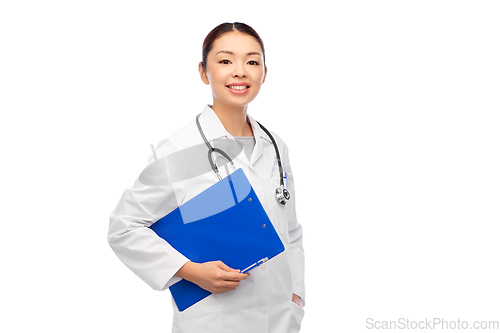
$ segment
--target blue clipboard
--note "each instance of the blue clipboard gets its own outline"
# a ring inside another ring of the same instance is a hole
[[[285,248],[243,170],[240,168],[191,199],[150,226],[152,230],[191,261],[199,263],[220,260],[230,267],[245,272],[253,268],[283,252]],[[193,283],[183,279],[169,287],[178,309],[182,311],[199,301],[209,296],[211,293]]]

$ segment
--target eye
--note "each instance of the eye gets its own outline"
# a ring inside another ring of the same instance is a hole
[[[230,61],[228,60],[222,60],[218,63],[225,64],[230,64]]]
[[[258,65],[260,64],[256,61],[249,61],[248,64],[253,65]]]

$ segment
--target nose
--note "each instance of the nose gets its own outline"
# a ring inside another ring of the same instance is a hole
[[[247,74],[245,70],[244,65],[240,64],[238,64],[238,65],[234,67],[233,77],[236,78],[243,78],[247,76]]]

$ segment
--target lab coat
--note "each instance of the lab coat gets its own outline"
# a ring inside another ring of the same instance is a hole
[[[234,290],[223,294],[211,295],[182,312],[178,310],[174,301],[173,333],[209,332],[288,333],[299,331],[304,312],[303,308],[291,301],[293,292],[305,300],[304,273],[304,254],[302,242],[302,228],[297,220],[295,208],[296,196],[293,175],[290,165],[287,146],[279,136],[271,132],[278,145],[283,166],[286,172],[286,185],[292,197],[285,206],[278,203],[275,196],[275,190],[280,184],[280,176],[274,147],[271,140],[248,113],[246,118],[252,127],[256,143],[250,161],[243,150],[233,160],[235,168],[242,168],[246,175],[285,246],[285,251],[259,267],[252,270],[251,275]],[[131,187],[126,189],[111,215],[108,236],[109,244],[122,262],[155,290],[164,290],[181,279],[174,275],[189,260],[158,236],[148,227],[183,203],[217,182],[218,178],[208,163],[208,149],[204,142],[193,117],[192,121],[165,139],[161,140],[149,160],[149,166],[160,161],[165,161],[159,171],[165,178],[161,181],[155,180],[143,172]],[[202,112],[200,123],[206,137],[212,143],[234,138],[226,130],[214,111],[207,105]],[[196,161],[189,160],[180,168],[168,162],[170,156],[179,156],[179,152],[191,152],[204,146]],[[219,167],[222,178],[233,168]],[[186,172],[193,169],[202,170],[201,175],[193,174],[186,176]],[[178,170],[165,170],[171,167]],[[203,165],[208,167],[200,169]]]

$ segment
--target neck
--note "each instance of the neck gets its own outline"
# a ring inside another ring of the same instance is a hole
[[[233,136],[253,136],[252,126],[247,122],[247,105],[243,106],[236,106],[222,105],[215,102],[211,107],[218,117],[227,131]]]

